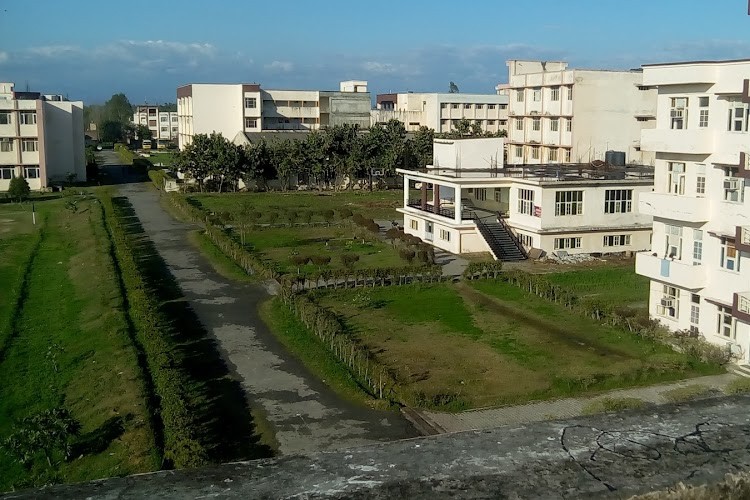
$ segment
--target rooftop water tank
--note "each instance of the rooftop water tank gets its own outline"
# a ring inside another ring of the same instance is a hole
[[[616,151],[610,150],[611,151],[606,151],[605,156],[605,161],[608,165],[615,166],[625,166],[626,158],[625,152],[620,151]]]

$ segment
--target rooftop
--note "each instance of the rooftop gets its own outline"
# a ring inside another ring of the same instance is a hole
[[[654,175],[654,167],[646,165],[635,165],[619,166],[609,165],[603,162],[586,163],[534,164],[508,164],[503,167],[489,168],[452,168],[429,166],[417,172],[445,177],[461,178],[469,180],[496,178],[516,178],[540,181],[573,182],[630,181],[653,181]]]

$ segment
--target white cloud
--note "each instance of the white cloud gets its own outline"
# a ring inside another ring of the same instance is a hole
[[[291,62],[285,61],[281,61],[273,60],[270,64],[266,64],[264,67],[266,70],[276,72],[291,72],[295,65]]]
[[[81,52],[78,47],[69,45],[52,45],[50,46],[46,46],[32,47],[26,50],[29,54],[37,57],[50,58],[55,58]]]
[[[8,61],[9,57],[7,52],[1,51],[0,52],[0,64],[4,63],[4,62]]]
[[[362,68],[366,71],[371,73],[380,74],[391,74],[396,72],[397,68],[393,64],[389,63],[384,63],[373,61],[368,61],[362,64]]]

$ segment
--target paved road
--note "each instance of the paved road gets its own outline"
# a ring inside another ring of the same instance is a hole
[[[162,207],[159,201],[159,193],[140,183],[121,184],[120,193],[129,199],[146,232],[165,261],[204,327],[216,339],[225,359],[244,387],[252,404],[260,407],[275,430],[282,454],[327,450],[416,436],[418,432],[397,413],[362,408],[341,400],[324,384],[309,373],[299,361],[287,353],[258,317],[257,308],[269,295],[262,285],[237,283],[222,277],[188,241],[188,234],[194,227],[174,220]],[[114,152],[105,151],[100,156],[114,180],[123,175]]]

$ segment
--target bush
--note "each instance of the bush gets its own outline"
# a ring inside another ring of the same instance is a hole
[[[26,179],[22,177],[18,177],[14,176],[11,180],[8,188],[7,195],[9,198],[17,200],[19,202],[24,200],[28,198],[30,194],[30,187]]]
[[[296,265],[299,266],[307,264],[311,260],[310,256],[304,255],[292,255],[290,258],[291,262]]]
[[[360,256],[356,254],[350,253],[344,253],[340,255],[340,259],[342,263],[346,268],[350,269],[354,267],[354,264],[360,260]]]
[[[606,397],[587,404],[583,409],[583,413],[588,415],[601,413],[616,412],[632,409],[639,409],[645,407],[645,401],[635,398],[618,398]]]
[[[371,219],[366,222],[365,228],[369,231],[373,233],[378,234],[380,231],[380,226]]]
[[[732,381],[725,387],[724,391],[726,394],[733,395],[750,393],[750,379],[744,377]]]
[[[313,212],[309,210],[304,210],[306,211],[303,211],[298,214],[299,220],[300,220],[305,223],[310,223],[312,219],[313,215]]]
[[[666,391],[662,395],[670,402],[675,403],[686,402],[708,394],[713,390],[705,385],[697,384],[693,384],[683,387],[681,387]]]
[[[343,208],[338,210],[338,216],[342,219],[353,217],[353,213],[350,209],[346,208]]]
[[[414,250],[413,250],[409,248],[403,247],[399,249],[399,256],[410,264],[412,263],[414,259],[416,254]]]
[[[352,219],[353,222],[358,225],[363,225],[366,219],[365,219],[360,213],[353,214]]]
[[[329,264],[331,261],[331,256],[314,255],[310,257],[310,259],[313,264],[320,266]]]

